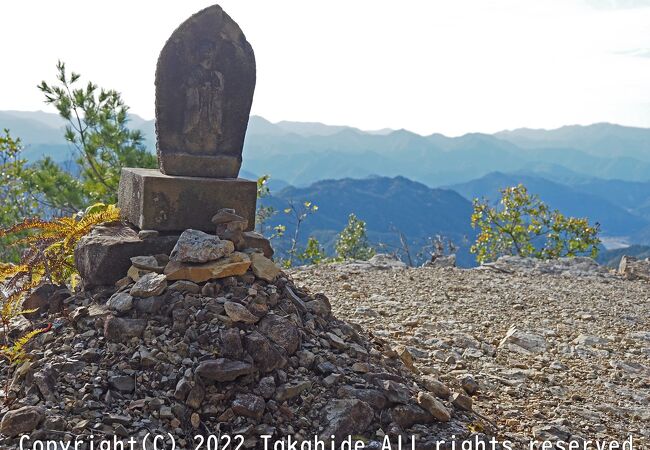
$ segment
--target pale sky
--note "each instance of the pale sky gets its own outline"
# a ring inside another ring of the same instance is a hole
[[[257,62],[257,85],[252,112],[271,120],[317,121],[335,125],[349,125],[365,129],[404,128],[423,134],[438,132],[454,136],[473,131],[490,132],[521,127],[542,128],[607,121],[627,125],[650,127],[650,0],[339,0],[317,1],[221,0],[220,5],[239,24],[254,48]],[[43,79],[54,81],[56,60],[61,59],[86,79],[121,92],[132,112],[153,119],[155,65],[160,50],[173,30],[193,13],[214,2],[197,0],[169,1],[110,0],[47,1],[0,1],[0,58],[0,110],[47,110],[35,85]]]

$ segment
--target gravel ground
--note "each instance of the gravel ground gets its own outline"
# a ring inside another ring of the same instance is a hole
[[[329,265],[293,270],[292,278],[313,292],[324,292],[329,298],[337,316],[361,324],[370,332],[394,344],[407,346],[419,371],[438,375],[440,380],[456,391],[461,390],[461,380],[469,373],[480,385],[474,396],[474,408],[497,424],[500,438],[526,442],[531,439],[624,440],[632,436],[634,448],[650,448],[650,283],[613,278],[499,273],[495,271],[467,270],[452,268],[425,268],[394,270],[374,270],[347,265]]]

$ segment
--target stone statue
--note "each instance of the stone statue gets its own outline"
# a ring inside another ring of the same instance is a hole
[[[118,198],[122,218],[141,230],[175,232],[193,229],[214,233],[213,215],[224,208],[232,209],[247,222],[240,232],[254,229],[257,192],[257,182],[238,178],[242,160],[242,152],[256,79],[254,52],[239,27],[217,4],[195,14],[181,24],[168,39],[159,57],[156,70],[156,128],[159,169],[124,168],[121,175]]]
[[[241,164],[243,144],[251,107],[256,78],[255,60],[253,50],[239,27],[217,4],[203,10],[190,17],[175,30],[161,52],[156,69],[156,125],[158,158],[161,171],[168,175],[221,178],[237,178]]]

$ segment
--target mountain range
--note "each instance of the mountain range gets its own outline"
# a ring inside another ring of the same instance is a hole
[[[293,216],[284,212],[292,203],[299,206],[307,200],[318,206],[318,211],[305,220],[301,228],[300,242],[304,242],[308,236],[315,236],[328,252],[332,254],[337,235],[346,225],[351,213],[366,221],[369,241],[375,246],[389,252],[404,250],[402,239],[413,253],[412,258],[422,262],[427,256],[416,257],[418,252],[430,243],[430,238],[440,235],[455,243],[460,249],[458,256],[460,263],[466,266],[472,265],[473,261],[468,251],[468,242],[473,241],[474,233],[469,222],[473,204],[456,192],[447,189],[431,188],[403,177],[371,177],[366,179],[322,180],[304,188],[288,187],[261,201],[266,205],[273,207],[278,213],[267,223],[269,227],[281,224],[292,224]]]
[[[650,244],[650,130],[603,123],[586,126],[568,126],[552,130],[517,129],[490,134],[472,133],[457,137],[434,134],[423,136],[404,130],[365,131],[347,126],[331,126],[313,122],[272,122],[252,115],[245,142],[242,175],[251,178],[266,174],[271,175],[271,188],[275,195],[266,201],[280,205],[293,198],[311,200],[322,208],[305,226],[305,233],[318,233],[326,244],[332,246],[334,236],[345,224],[350,211],[367,221],[373,242],[391,241],[399,230],[415,243],[435,234],[444,234],[460,241],[473,234],[469,226],[470,201],[476,197],[498,198],[498,189],[521,182],[551,206],[569,215],[584,216],[600,223],[606,245],[613,247],[629,244]],[[44,112],[0,111],[0,128],[7,128],[26,145],[25,155],[31,162],[47,154],[60,163],[71,159],[70,148],[63,139],[63,122],[57,115]],[[149,148],[155,149],[154,122],[131,114],[130,127],[142,130]]]
[[[356,128],[315,123],[282,121],[274,124],[258,116],[251,116],[244,148],[244,170],[257,174],[269,173],[275,178],[296,186],[306,186],[318,180],[350,177],[359,178],[370,176],[404,176],[432,187],[461,183],[498,171],[537,174],[553,181],[570,184],[589,181],[594,178],[641,182],[650,181],[650,129],[626,127],[604,123],[587,126],[568,126],[553,130],[537,130],[521,129],[490,134],[472,133],[457,137],[449,137],[438,134],[423,136],[404,130],[363,131]],[[0,126],[8,128],[27,145],[26,158],[34,160],[47,154],[57,161],[64,161],[71,156],[61,130],[64,122],[55,114],[42,112],[0,111]],[[131,114],[131,127],[143,130],[148,148],[155,148],[154,122]]]

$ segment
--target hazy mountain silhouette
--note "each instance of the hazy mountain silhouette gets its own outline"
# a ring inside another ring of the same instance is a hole
[[[471,133],[456,138],[437,134],[424,136],[405,130],[364,131],[353,127],[324,125],[320,123],[284,121],[273,123],[261,117],[251,116],[245,143],[242,176],[253,178],[265,174],[271,175],[271,188],[283,200],[289,195],[322,197],[325,209],[331,209],[332,223],[318,223],[319,229],[330,236],[343,225],[349,211],[359,211],[374,201],[386,202],[369,194],[381,188],[399,192],[402,198],[383,212],[385,219],[371,215],[374,237],[383,239],[390,235],[386,228],[389,222],[401,227],[409,223],[418,229],[408,229],[413,236],[432,235],[438,230],[447,231],[443,222],[453,224],[449,229],[468,231],[469,214],[463,218],[465,225],[461,225],[455,213],[467,208],[467,200],[475,196],[487,196],[496,200],[499,188],[522,182],[549,203],[567,214],[585,216],[600,222],[606,235],[626,237],[636,243],[650,242],[650,130],[609,124],[564,127],[554,130],[521,129],[493,134]],[[14,136],[23,138],[26,159],[34,161],[46,155],[61,163],[75,158],[71,148],[63,139],[63,120],[55,114],[42,112],[2,111],[0,115],[0,128],[9,128]],[[436,214],[423,213],[417,202],[402,211],[398,207],[414,198],[421,200],[432,193],[423,189],[451,186],[467,198],[435,205]],[[131,114],[129,126],[142,130],[149,150],[155,150],[154,122]],[[337,198],[346,204],[340,213],[329,205]],[[298,186],[289,189],[280,196],[279,191],[289,185]]]
[[[286,224],[291,222],[291,216],[282,212],[292,202],[298,205],[305,201],[311,201],[320,208],[306,220],[301,231],[301,241],[304,242],[309,235],[315,235],[331,252],[337,235],[347,224],[349,214],[353,213],[366,222],[370,240],[376,245],[387,244],[388,251],[400,245],[398,231],[403,233],[415,253],[423,246],[427,238],[438,234],[450,238],[463,249],[459,252],[460,263],[467,266],[473,265],[473,257],[469,255],[467,242],[473,239],[474,234],[469,221],[472,209],[471,203],[454,191],[443,189],[433,189],[403,177],[387,178],[382,176],[363,179],[323,180],[304,188],[288,187],[263,200],[264,205],[273,206],[279,212],[269,221],[269,225]]]
[[[608,158],[615,157],[625,157],[650,162],[650,129],[623,126],[607,123],[600,123],[586,126],[575,125],[567,126],[552,130],[530,129],[526,128],[499,132],[494,135],[499,138],[506,140],[522,148],[573,148],[595,156]]]

